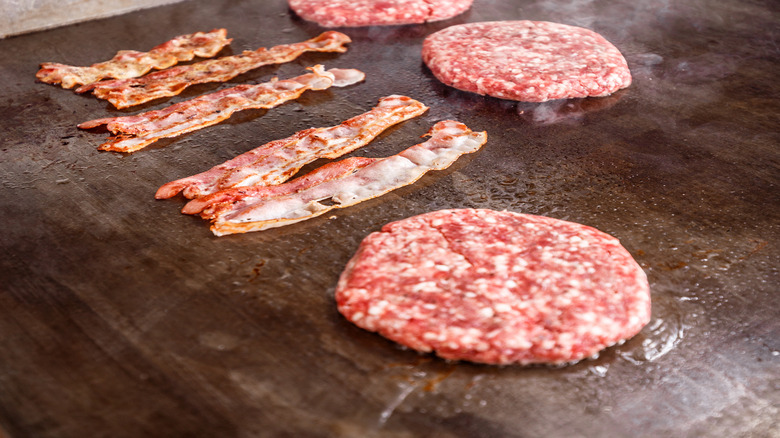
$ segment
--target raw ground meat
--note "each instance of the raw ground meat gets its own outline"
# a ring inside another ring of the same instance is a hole
[[[410,24],[444,20],[462,13],[470,7],[473,0],[288,0],[289,7],[298,15],[306,20],[315,22],[324,27],[390,25]]]
[[[588,226],[546,217],[481,209],[437,210],[388,224],[366,237],[340,277],[335,296],[339,311],[350,321],[367,330],[376,332],[396,342],[422,352],[434,352],[442,358],[493,364],[569,363],[593,356],[603,349],[636,335],[650,319],[650,295],[646,274],[616,238]]]
[[[448,27],[427,37],[423,43],[422,58],[438,80],[457,89],[511,100],[539,102],[555,99],[608,95],[631,84],[631,76],[627,63],[617,48],[600,35],[588,29],[550,22],[520,21],[499,21],[471,23]]]

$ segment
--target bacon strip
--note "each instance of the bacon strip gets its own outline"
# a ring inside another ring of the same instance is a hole
[[[191,60],[196,56],[203,57],[211,57],[217,54],[222,48],[230,43],[233,39],[226,39],[226,29],[215,29],[208,33],[200,32],[180,36],[155,47],[148,52],[143,52],[128,50],[119,51],[111,60],[84,67],[46,62],[41,64],[41,68],[36,74],[37,79],[43,82],[51,84],[60,84],[64,88],[71,88],[76,85],[91,84],[106,78],[117,78],[121,79],[141,76],[152,69],[163,69],[173,66],[179,62]]]
[[[181,191],[185,197],[192,199],[232,187],[257,185],[264,186],[280,184],[296,173],[305,165],[319,158],[334,159],[367,144],[382,132],[391,126],[419,115],[426,111],[427,107],[420,102],[405,96],[392,95],[382,98],[374,109],[345,121],[341,125],[325,128],[314,128],[301,131],[287,138],[271,142],[236,157],[205,172],[168,183],[159,188],[155,196],[158,199],[166,199],[174,196]]]
[[[486,132],[473,132],[461,123],[449,120],[436,123],[428,134],[432,136],[428,141],[411,147],[393,156],[377,159],[347,159],[324,166],[304,176],[277,186],[263,187],[234,188],[191,201],[181,211],[186,214],[200,214],[202,218],[213,220],[211,230],[216,236],[262,230],[291,224],[318,216],[336,208],[343,208],[381,195],[400,187],[413,183],[430,170],[440,170],[449,167],[461,154],[475,152],[487,141]]]
[[[100,150],[131,152],[138,150],[162,138],[171,137],[210,126],[228,118],[237,111],[253,108],[271,108],[298,97],[306,90],[323,90],[332,86],[341,87],[353,84],[363,80],[365,76],[362,72],[352,69],[333,69],[326,71],[320,64],[310,68],[311,73],[285,80],[274,80],[270,82],[253,85],[245,84],[208,94],[161,109],[130,116],[107,118],[88,121],[77,126],[82,129],[89,129],[106,124],[109,131],[115,135],[99,146]]]
[[[279,64],[291,61],[306,52],[337,52],[342,53],[347,50],[345,44],[351,42],[348,36],[340,32],[328,31],[312,39],[299,43],[275,46],[269,49],[260,48],[255,51],[245,51],[241,54],[190,64],[152,73],[144,77],[100,82],[80,87],[75,92],[82,93],[92,90],[96,97],[107,100],[117,108],[124,108],[144,103],[155,99],[177,95],[191,85],[212,82],[224,82],[253,69],[270,64]]]
[[[350,175],[356,171],[367,166],[381,158],[351,157],[340,161],[326,164],[305,175],[283,184],[267,186],[236,187],[224,190],[202,197],[194,199],[187,203],[181,211],[185,214],[198,214],[205,219],[215,219],[229,210],[237,211],[267,199],[294,194],[326,181],[339,179]]]

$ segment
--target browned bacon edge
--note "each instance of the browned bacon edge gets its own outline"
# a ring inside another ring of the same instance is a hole
[[[376,106],[371,110],[351,118],[335,126],[324,128],[312,128],[300,131],[287,138],[270,142],[242,154],[207,171],[192,176],[169,182],[159,188],[155,196],[158,199],[166,199],[174,196],[180,192],[186,197],[192,199],[232,187],[257,185],[266,186],[282,183],[298,171],[305,165],[319,158],[336,158],[366,145],[389,127],[424,113],[428,108],[420,102],[405,96],[393,95],[381,98]]]
[[[344,45],[352,41],[347,35],[334,31],[327,31],[314,38],[302,42],[275,46],[269,49],[261,48],[254,51],[245,51],[241,54],[213,59],[160,71],[138,78],[120,79],[95,83],[79,87],[75,92],[82,93],[92,90],[95,96],[108,101],[117,108],[124,108],[144,103],[155,99],[177,95],[191,85],[213,82],[224,82],[251,70],[266,65],[290,62],[305,52],[335,52],[342,53],[347,50]]]
[[[121,152],[134,152],[162,138],[172,137],[215,124],[230,117],[236,111],[253,108],[271,108],[298,97],[306,90],[322,90],[334,86],[342,87],[362,81],[365,76],[362,72],[352,69],[332,69],[326,71],[321,64],[310,68],[311,73],[284,80],[277,80],[255,85],[244,84],[181,102],[159,110],[151,111],[132,116],[117,117],[92,120],[78,125],[82,130],[104,125],[115,135],[102,144],[98,149]]]
[[[200,32],[176,37],[145,52],[126,50],[119,51],[111,60],[85,67],[46,62],[41,64],[41,68],[36,74],[36,78],[43,82],[51,84],[59,84],[64,88],[71,88],[77,85],[91,84],[106,78],[129,78],[141,76],[152,69],[163,69],[173,66],[179,62],[191,60],[196,56],[208,58],[217,54],[221,49],[233,40],[225,38],[227,31],[223,29],[215,29],[208,33]]]

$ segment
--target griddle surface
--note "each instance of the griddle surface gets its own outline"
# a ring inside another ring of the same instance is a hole
[[[84,65],[108,59],[119,49],[146,50],[176,35],[225,26],[235,42],[222,54],[308,39],[325,30],[297,18],[282,0],[191,1],[0,41],[3,95],[0,107],[0,224],[0,426],[10,437],[267,436],[429,437],[778,436],[778,424],[778,200],[779,164],[778,10],[772,1],[661,0],[596,2],[476,0],[471,11],[448,21],[425,25],[341,29],[355,40],[346,54],[307,54],[287,65],[260,68],[224,84],[195,85],[177,97],[118,112],[103,101],[34,81],[40,61]],[[592,359],[566,368],[498,367],[445,361],[406,350],[349,324],[337,312],[332,298],[338,275],[363,238],[387,222],[438,209],[462,207],[505,209],[585,223],[618,237],[648,273],[653,296],[653,320],[637,337]],[[438,120],[453,118],[490,135],[482,151],[461,158],[450,170],[431,173],[413,185],[360,205],[281,229],[216,238],[203,220],[179,214],[184,199],[154,200],[155,190],[165,182],[197,173],[249,149],[312,126],[329,126],[365,111],[388,94],[404,94],[430,105],[429,113],[391,129],[355,155],[386,156],[410,146]],[[609,97],[531,104],[511,102],[458,91],[438,83],[419,58],[423,37],[452,24],[503,19],[546,20],[587,27],[601,33],[625,54],[635,79],[632,86]],[[306,93],[298,100],[268,111],[244,111],[221,124],[126,155],[96,151],[107,134],[75,128],[86,120],[154,109],[224,87],[298,75],[314,63],[366,71],[367,81],[349,88]]]

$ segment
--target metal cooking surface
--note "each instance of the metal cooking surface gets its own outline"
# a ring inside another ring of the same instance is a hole
[[[596,436],[778,436],[778,395],[778,179],[778,11],[772,1],[551,1],[475,0],[473,10],[451,20],[430,25],[341,29],[355,40],[346,54],[306,54],[290,64],[259,69],[225,84],[198,85],[173,98],[118,112],[102,101],[33,81],[40,61],[85,65],[108,59],[119,49],[145,50],[176,35],[224,26],[234,41],[227,53],[307,39],[324,30],[293,15],[282,0],[192,1],[0,41],[2,89],[0,154],[0,244],[0,435],[45,437],[226,436],[551,437]],[[564,368],[488,366],[448,362],[413,352],[350,325],[336,311],[332,295],[339,274],[363,237],[390,221],[433,210],[460,207],[508,209],[588,224],[618,237],[648,273],[653,296],[653,320],[637,337],[588,361]],[[164,182],[197,173],[251,148],[311,126],[329,126],[367,110],[387,94],[406,94],[431,106],[428,113],[390,130],[355,155],[385,156],[411,145],[436,121],[452,117],[490,135],[482,151],[461,158],[451,169],[430,174],[415,184],[366,203],[285,228],[216,239],[201,219],[181,215],[182,198],[156,202],[154,192]],[[420,61],[423,37],[452,24],[501,19],[547,20],[588,27],[604,35],[625,54],[634,77],[633,86],[606,98],[524,104],[463,93],[440,84]],[[221,124],[126,155],[96,151],[106,133],[78,131],[77,122],[157,108],[233,84],[295,76],[314,63],[366,71],[367,81],[349,88],[305,93],[301,99],[267,111],[246,111]]]

